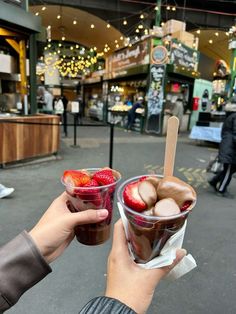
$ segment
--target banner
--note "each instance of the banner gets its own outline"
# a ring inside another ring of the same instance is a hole
[[[163,106],[164,92],[164,81],[165,77],[166,67],[165,65],[161,65],[153,64],[150,68],[150,72],[149,87],[147,97],[148,97],[147,108],[147,112],[146,127],[145,129],[147,133],[155,133],[160,134],[161,132],[161,118]]]

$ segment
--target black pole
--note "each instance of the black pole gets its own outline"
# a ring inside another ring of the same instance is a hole
[[[110,144],[109,159],[109,167],[112,168],[113,160],[113,146],[114,130],[114,124],[111,123],[110,126]]]
[[[77,145],[77,115],[75,112],[74,117],[74,145],[72,146],[76,147]]]

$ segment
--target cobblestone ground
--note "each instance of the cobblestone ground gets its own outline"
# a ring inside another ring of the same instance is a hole
[[[236,287],[235,229],[236,215],[235,200],[226,199],[217,197],[207,185],[207,175],[205,171],[206,166],[211,157],[217,153],[217,147],[206,145],[201,145],[188,139],[187,135],[180,135],[177,148],[175,175],[188,182],[196,188],[198,195],[198,203],[189,217],[184,246],[196,259],[198,267],[190,273],[174,282],[163,281],[158,288],[148,313],[191,314],[236,313],[236,305],[234,299]],[[105,166],[109,164],[109,127],[79,127],[77,141],[78,147],[73,149],[73,131],[69,128],[69,138],[61,138],[61,147],[57,158],[51,158],[41,163],[36,163],[0,169],[0,183],[15,187],[15,192],[11,197],[0,200],[0,244],[4,243],[13,237],[23,229],[29,230],[56,196],[63,191],[60,181],[60,177],[64,169]],[[111,244],[111,240],[105,244],[97,247],[88,247],[81,245],[74,241],[61,258],[52,264],[53,272],[39,284],[25,294],[17,305],[7,313],[14,314],[74,314],[92,297],[103,294],[106,277],[106,260]],[[164,157],[165,139],[161,137],[142,135],[135,133],[125,133],[122,129],[115,128],[113,167],[120,170],[124,179],[138,174],[153,173],[162,174]],[[236,192],[236,180],[233,179],[230,188],[231,194]],[[118,213],[115,207],[114,221],[118,220]]]

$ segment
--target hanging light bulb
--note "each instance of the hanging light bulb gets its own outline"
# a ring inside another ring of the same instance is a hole
[[[138,28],[134,31],[137,33],[139,33],[140,32]]]
[[[171,9],[170,6],[166,6],[168,7],[165,9],[170,10]]]
[[[96,46],[92,49],[95,51],[97,51],[97,47]]]
[[[79,47],[78,43],[77,45],[76,43],[76,49],[80,48]]]
[[[108,23],[106,27],[109,28],[112,26]]]
[[[90,29],[92,29],[96,28],[95,27],[94,23],[93,25],[92,23],[90,27],[92,28]]]
[[[38,16],[39,14],[39,12],[36,12],[35,15]]]
[[[172,11],[176,11],[176,7],[172,7]]]
[[[65,36],[62,36],[61,40],[62,38],[62,41],[65,41]]]
[[[70,50],[73,50],[74,49],[72,45],[70,48]]]
[[[63,45],[60,43],[57,45],[60,47]]]
[[[224,33],[227,35],[225,36],[229,36],[229,32]]]
[[[118,43],[117,39],[116,41],[115,39],[115,43]]]
[[[116,44],[116,48],[118,49],[119,48],[119,44]]]
[[[42,11],[45,11],[46,9],[46,7],[44,5],[42,8]]]
[[[209,43],[212,44],[213,42],[212,38],[211,40],[210,38]]]
[[[138,40],[140,38],[137,36],[135,36],[135,40]]]
[[[138,27],[139,29],[143,29],[144,28],[142,24],[141,23]]]
[[[126,19],[125,21],[124,19],[123,24],[123,25],[127,25],[128,24]]]
[[[61,15],[59,13],[57,16],[57,19],[60,19],[61,17]]]
[[[122,35],[120,38],[121,41],[124,39]]]
[[[140,19],[144,19],[144,14],[141,14],[140,17]]]
[[[51,38],[50,39],[49,37],[48,42],[51,42]]]
[[[218,32],[217,32],[215,32],[215,36],[217,36],[218,38],[219,34]]]
[[[158,6],[155,6],[154,10],[157,11],[159,10]]]
[[[76,25],[77,23],[77,21],[75,20],[73,20],[73,25]]]
[[[201,30],[199,29],[195,32],[198,34],[202,33],[201,32]]]

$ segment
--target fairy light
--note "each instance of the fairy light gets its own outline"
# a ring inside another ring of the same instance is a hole
[[[215,32],[215,36],[218,37],[219,35],[219,33],[217,32]]]
[[[140,19],[144,19],[144,14],[141,14],[140,17]]]
[[[172,7],[172,11],[176,11],[176,7]]]
[[[60,19],[61,17],[61,15],[59,13],[57,16],[57,19]]]
[[[60,43],[57,45],[60,47],[63,45]]]
[[[65,36],[62,36],[61,40],[62,38],[62,41],[65,41]]]
[[[76,43],[76,49],[80,48],[79,47],[78,43],[77,45]]]
[[[229,36],[229,32],[226,32],[225,35],[228,36]]]
[[[195,32],[198,34],[202,33],[201,32],[201,30],[199,29]]]
[[[127,25],[128,24],[127,20],[124,20],[123,23],[123,25]]]
[[[143,29],[144,27],[141,23],[138,27],[139,29]]]
[[[212,44],[213,42],[212,38],[211,40],[210,38],[209,43]]]
[[[77,21],[75,20],[73,20],[73,25],[76,25],[77,23]]]
[[[157,6],[155,6],[154,10],[157,11],[159,10],[159,7]]]
[[[112,26],[108,23],[106,27],[109,28]]]
[[[168,7],[165,9],[170,10],[171,9],[170,6],[166,6]]]
[[[92,23],[90,27],[92,28],[90,29],[92,29],[96,28],[95,27],[94,23],[93,25]]]
[[[42,8],[42,11],[45,11],[46,9],[46,7],[44,5]]]
[[[115,40],[116,45],[118,42],[118,40]]]
[[[39,14],[39,12],[36,12],[35,15],[38,16]]]
[[[134,31],[137,33],[139,33],[140,32],[138,28]]]
[[[119,48],[119,44],[116,44],[116,48],[118,49]]]
[[[122,35],[120,38],[121,42],[124,38]]]

